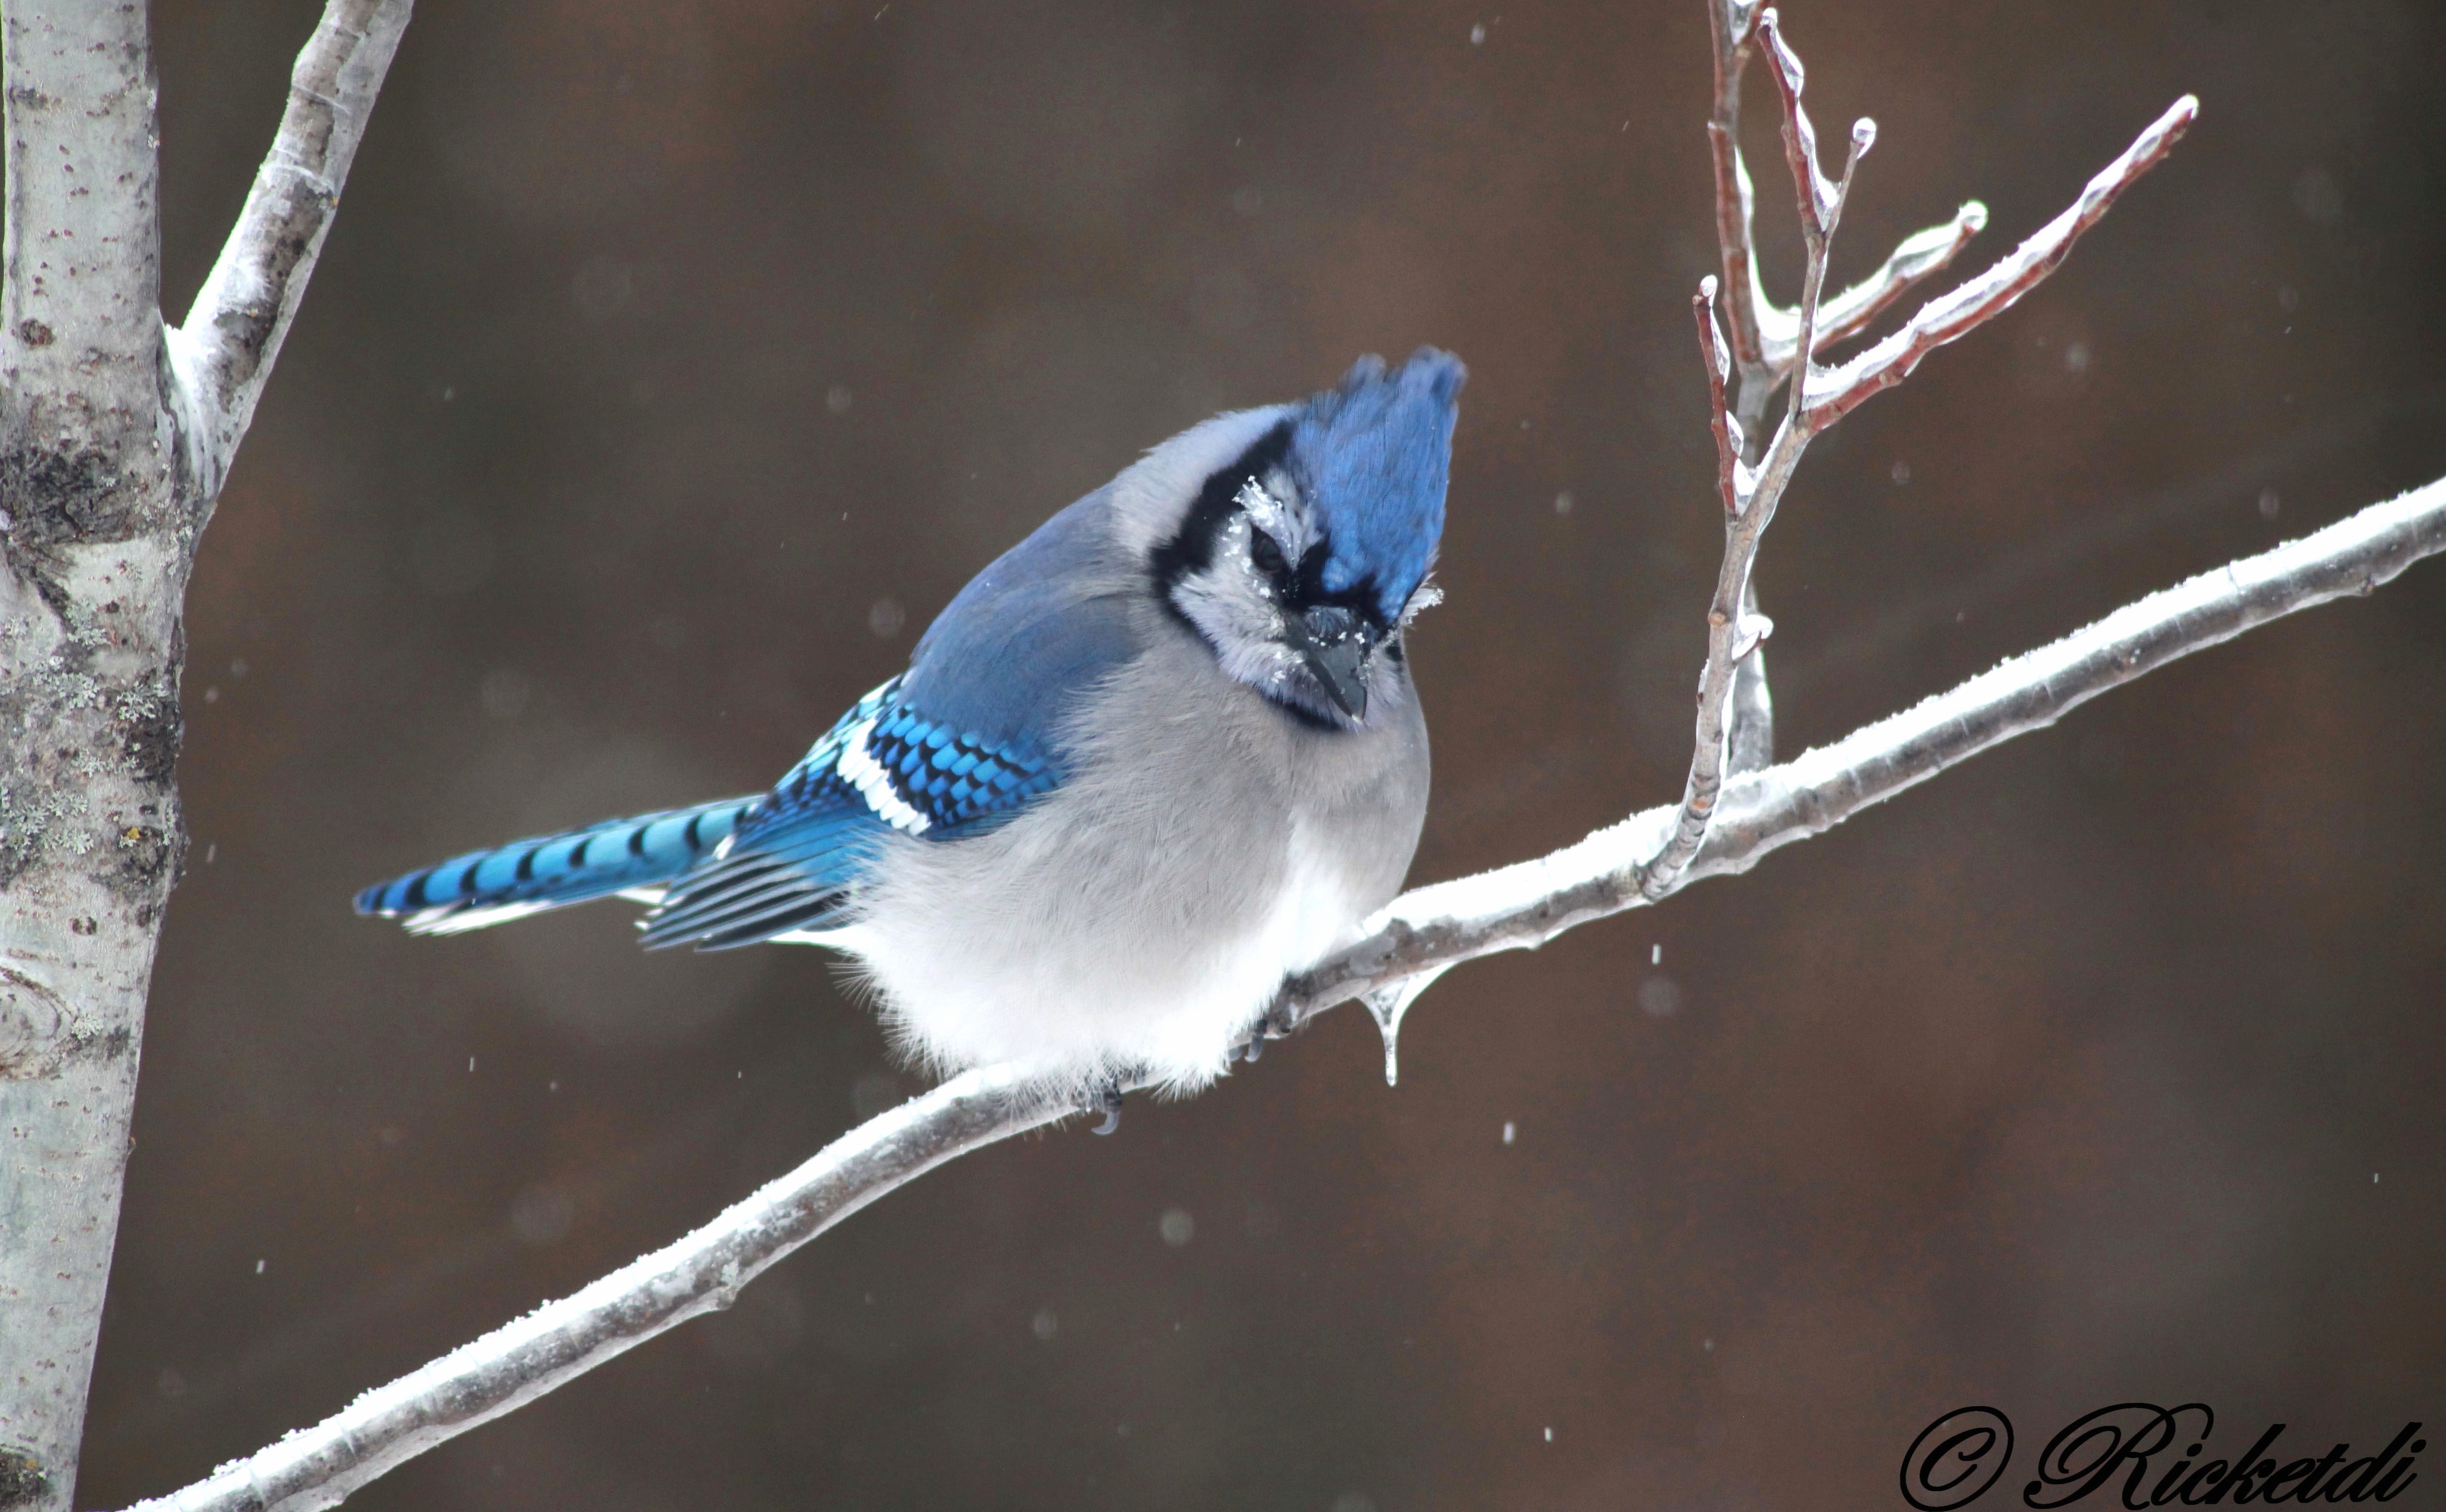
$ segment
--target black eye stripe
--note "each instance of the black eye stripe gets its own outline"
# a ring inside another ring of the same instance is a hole
[[[1288,419],[1268,431],[1232,463],[1210,476],[1174,538],[1155,548],[1148,562],[1161,601],[1169,605],[1173,587],[1213,564],[1217,540],[1234,515],[1241,511],[1236,498],[1244,485],[1279,466],[1289,446],[1293,426]]]
[[[1210,475],[1174,537],[1154,548],[1147,560],[1158,602],[1176,619],[1195,630],[1172,595],[1178,584],[1214,565],[1218,542],[1234,517],[1245,512],[1238,497],[1251,482],[1258,484],[1284,465],[1293,433],[1293,424],[1286,419],[1261,437],[1230,464]],[[1381,632],[1386,628],[1372,575],[1337,590],[1327,590],[1323,579],[1331,556],[1330,539],[1322,536],[1308,546],[1296,563],[1289,561],[1280,543],[1252,528],[1250,549],[1259,567],[1282,584],[1281,602],[1297,612],[1329,604],[1348,608]]]

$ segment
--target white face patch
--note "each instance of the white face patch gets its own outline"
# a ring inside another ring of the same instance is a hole
[[[1325,687],[1310,658],[1315,632],[1292,623],[1285,581],[1257,562],[1260,532],[1293,568],[1326,542],[1326,532],[1286,471],[1278,467],[1244,481],[1232,500],[1235,508],[1213,529],[1205,564],[1170,579],[1170,603],[1204,636],[1226,675],[1331,727],[1364,728],[1374,716],[1356,717]],[[1356,669],[1372,710],[1400,676],[1372,652]],[[1438,595],[1423,587],[1408,607],[1422,608]]]
[[[1235,498],[1249,522],[1273,539],[1288,563],[1298,564],[1321,537],[1311,517],[1288,479],[1277,473],[1263,482],[1253,478],[1245,482]]]
[[[1262,690],[1282,690],[1299,667],[1299,658],[1285,642],[1286,621],[1267,576],[1258,570],[1252,558],[1253,521],[1245,514],[1232,517],[1216,535],[1212,558],[1204,568],[1180,579],[1173,589],[1174,603],[1205,634],[1229,676]]]
[[[895,828],[913,836],[931,827],[931,820],[901,799],[889,774],[868,751],[867,743],[875,724],[871,718],[852,728],[845,739],[835,768],[841,779],[857,791],[870,809]]]

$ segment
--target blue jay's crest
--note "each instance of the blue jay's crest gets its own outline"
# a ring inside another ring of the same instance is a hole
[[[1370,609],[1382,624],[1394,624],[1431,567],[1442,528],[1458,395],[1466,379],[1465,368],[1450,353],[1423,348],[1394,372],[1374,355],[1360,359],[1337,387],[1308,399],[1293,425],[1285,462],[1325,530],[1328,551],[1321,565],[1321,584],[1326,595],[1341,595],[1367,591]]]

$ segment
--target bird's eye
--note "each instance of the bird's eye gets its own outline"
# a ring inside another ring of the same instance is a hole
[[[1262,530],[1253,530],[1251,550],[1255,565],[1263,572],[1270,576],[1282,574],[1286,567],[1286,560],[1280,546],[1271,537]]]

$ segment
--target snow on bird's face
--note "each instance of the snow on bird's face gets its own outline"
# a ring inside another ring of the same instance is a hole
[[[1363,359],[1337,387],[1288,407],[1231,463],[1206,475],[1151,559],[1160,598],[1205,639],[1228,674],[1307,718],[1342,728],[1365,725],[1371,708],[1398,678],[1402,626],[1439,595],[1427,580],[1441,527],[1459,364],[1446,354],[1424,350],[1393,374],[1377,358]]]

